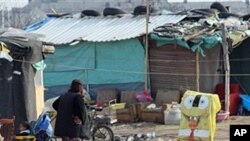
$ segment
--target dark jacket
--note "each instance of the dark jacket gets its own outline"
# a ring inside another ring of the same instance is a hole
[[[55,127],[55,136],[60,137],[70,137],[89,138],[89,121],[86,109],[83,98],[79,95],[76,93],[69,92],[64,95],[60,96],[53,104],[53,108],[57,111],[57,117]],[[78,116],[81,120],[83,124],[79,125],[74,122],[74,116]],[[88,134],[88,135],[86,135],[84,134]]]

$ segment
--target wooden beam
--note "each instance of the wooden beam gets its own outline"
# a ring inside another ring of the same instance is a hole
[[[200,61],[199,56],[200,56],[198,51],[197,53],[196,51],[196,91],[198,91],[199,93],[200,89]]]
[[[225,108],[226,112],[229,112],[230,101],[229,97],[230,99],[230,67],[229,56],[228,45],[227,38],[226,34],[227,30],[224,24],[222,23],[221,27],[222,29],[222,35],[223,41],[222,46],[223,46],[224,62],[225,78]]]
[[[198,32],[184,37],[184,41],[186,42],[194,38],[196,38],[196,37],[201,35],[209,30],[209,28],[204,28],[206,29],[203,29],[199,31]]]
[[[150,0],[147,0],[146,3],[146,8],[147,6],[146,10],[147,8],[146,15],[146,34],[145,41],[146,39],[145,44],[146,42],[145,49],[145,82],[144,89],[147,90],[148,90],[148,82],[149,78],[148,69],[149,71],[148,67],[149,68],[148,60],[148,56],[149,40],[149,22],[150,18],[149,20],[150,16]]]

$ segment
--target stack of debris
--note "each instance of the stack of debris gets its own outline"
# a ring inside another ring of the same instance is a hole
[[[191,48],[193,51],[197,50],[198,51],[200,50],[201,54],[204,55],[201,48],[206,46],[206,44],[211,44],[215,45],[221,41],[221,35],[220,31],[222,24],[226,25],[229,44],[232,48],[236,47],[244,40],[249,37],[250,33],[249,15],[240,16],[236,14],[230,13],[223,5],[218,2],[211,3],[210,9],[194,9],[177,13],[180,14],[185,14],[188,16],[184,20],[178,23],[174,24],[168,24],[164,26],[158,27],[154,30],[154,35],[157,35],[157,37],[153,36],[153,38],[171,38],[175,39],[173,43],[176,43],[187,48]],[[200,49],[198,48],[192,49],[193,45],[199,45]]]
[[[115,136],[115,139],[113,140],[118,141],[142,141],[156,138],[156,136],[155,132],[150,132],[152,133],[142,134],[136,134],[124,136]]]

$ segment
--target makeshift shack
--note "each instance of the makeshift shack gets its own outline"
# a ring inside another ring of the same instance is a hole
[[[1,99],[0,106],[0,118],[11,118],[15,115],[15,125],[19,125],[20,121],[32,121],[37,119],[37,118],[43,110],[44,106],[44,98],[43,75],[43,70],[45,66],[43,62],[44,58],[43,49],[43,43],[35,38],[39,35],[25,32],[21,30],[15,29],[5,29],[0,32],[0,83],[0,95]]]
[[[151,15],[148,22],[150,35],[149,54],[149,58],[145,57],[145,46],[146,22],[146,15],[137,15],[96,17],[86,16],[79,18],[53,18],[47,19],[43,22],[37,23],[25,28],[32,33],[37,33],[45,35],[41,40],[45,42],[55,44],[57,52],[54,56],[48,57],[46,61],[48,68],[45,74],[46,98],[62,94],[67,91],[69,83],[75,78],[81,79],[84,83],[87,90],[92,94],[92,98],[95,98],[96,89],[106,87],[111,88],[117,88],[121,91],[135,91],[144,89],[146,80],[145,73],[149,73],[149,84],[147,84],[154,98],[158,90],[184,90],[188,89],[210,93],[214,93],[216,85],[225,82],[225,86],[229,86],[228,75],[230,72],[230,66],[228,63],[228,49],[225,47],[236,46],[249,36],[245,33],[243,38],[238,39],[238,31],[244,31],[248,30],[248,22],[242,20],[233,14],[228,12],[224,13],[218,9],[212,7],[211,9],[198,9],[188,10],[178,13],[173,13],[166,15]],[[149,69],[147,72],[145,62],[148,59]],[[226,27],[225,31],[222,25]],[[226,32],[224,36],[222,31]]]
[[[101,88],[116,88],[122,91],[131,91],[144,89],[145,75],[145,59],[144,38],[141,38],[145,33],[146,24],[144,15],[138,16],[132,16],[119,17],[114,16],[108,17],[95,17],[73,18],[54,18],[47,22],[37,29],[32,26],[26,30],[45,35],[45,38],[40,38],[42,41],[52,43],[56,45],[56,51],[54,55],[47,58],[45,61],[48,67],[45,71],[44,76],[45,76],[46,98],[65,93],[71,80],[75,78],[81,79],[84,83],[87,90],[89,90],[93,98],[95,98],[96,89]],[[166,24],[166,23],[173,24],[178,22],[185,18],[185,15],[157,15],[151,16],[150,31],[151,33],[154,28]],[[33,28],[37,30],[32,31]]]
[[[236,115],[239,104],[239,93],[238,89],[236,95],[230,95],[236,92],[231,91],[231,83],[237,83],[237,85],[242,81],[246,87],[248,81],[247,74],[247,69],[243,70],[242,68],[248,63],[241,61],[245,59],[247,53],[247,49],[239,50],[235,47],[249,44],[246,39],[249,37],[249,24],[248,19],[241,18],[238,16],[228,12],[223,13],[216,9],[210,8],[212,9],[197,9],[186,11],[187,18],[174,25],[166,25],[155,29],[155,34],[150,35],[155,47],[150,50],[158,50],[162,54],[158,56],[153,56],[153,59],[158,59],[159,63],[153,63],[151,68],[154,73],[152,73],[154,79],[150,79],[153,81],[167,80],[154,86],[152,85],[158,83],[151,83],[152,91],[169,86],[169,88],[182,89],[190,89],[198,91],[214,93],[218,83],[223,86],[222,96],[220,96],[222,104],[222,109],[227,111],[230,109],[231,114]],[[197,52],[192,55],[185,54],[178,51],[177,47],[183,47],[183,49]],[[163,47],[164,44],[168,49],[169,47],[168,55],[164,54],[166,52],[156,47]],[[159,59],[159,56],[165,56],[166,59]],[[232,76],[230,81],[230,69],[232,69]],[[181,53],[178,54],[172,50],[174,50]],[[231,58],[234,60],[229,60],[229,53]],[[241,63],[237,63],[240,59]],[[232,63],[233,67],[229,67]],[[186,86],[182,84],[186,82]],[[183,58],[181,59],[174,59],[176,58]],[[229,107],[229,102],[231,106]]]
[[[151,76],[151,88],[153,93],[157,93],[158,89],[166,89],[183,90],[188,89],[200,91],[205,92],[214,92],[216,84],[223,82],[223,63],[219,60],[223,60],[222,48],[221,47],[222,38],[218,30],[216,33],[214,29],[209,29],[203,22],[186,18],[180,22],[174,25],[166,25],[155,29],[153,34],[151,34],[151,42],[149,59]]]

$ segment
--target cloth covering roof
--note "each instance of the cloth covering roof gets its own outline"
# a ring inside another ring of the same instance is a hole
[[[0,113],[1,117],[6,118],[11,118],[15,115],[15,125],[18,125],[22,121],[31,121],[37,119],[36,98],[35,78],[36,70],[33,65],[43,60],[42,47],[42,42],[38,41],[33,38],[29,38],[28,36],[21,36],[21,34],[16,34],[14,37],[8,33],[5,34],[3,32],[0,37],[0,42],[6,44],[6,48],[9,50],[9,54],[12,60],[8,60],[4,58],[0,58],[0,95],[1,99],[0,106]],[[5,35],[9,34],[8,36]]]

